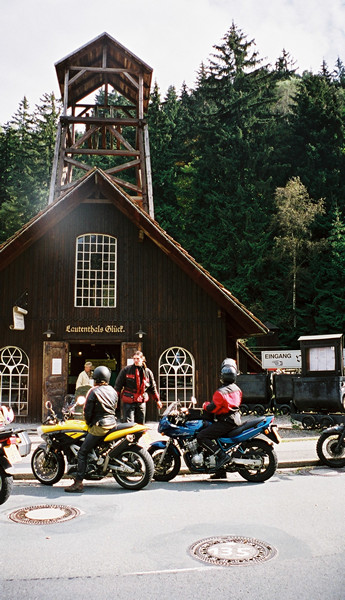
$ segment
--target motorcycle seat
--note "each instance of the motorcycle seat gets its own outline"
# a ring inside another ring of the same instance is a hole
[[[105,437],[111,433],[125,429],[127,429],[132,427],[136,424],[134,422],[131,422],[127,423],[118,423],[110,430],[107,433],[104,437]]]
[[[257,427],[260,424],[265,420],[265,417],[261,416],[263,417],[258,417],[254,419],[249,420],[245,422],[241,425],[230,431],[229,432],[226,437],[230,437],[232,438],[240,434],[244,431],[248,429]],[[223,439],[226,436],[222,436]]]

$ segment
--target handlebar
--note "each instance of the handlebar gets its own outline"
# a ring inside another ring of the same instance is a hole
[[[71,406],[66,405],[62,407],[62,411],[63,421],[64,421],[70,418],[73,418],[76,406],[84,406],[86,399],[84,396],[79,396],[75,402]],[[48,411],[48,415],[44,422],[46,424],[50,423],[54,424],[58,423],[59,419],[53,408],[52,402],[48,400],[45,405]]]

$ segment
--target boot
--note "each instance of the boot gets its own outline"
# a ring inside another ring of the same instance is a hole
[[[227,474],[225,468],[219,468],[214,474],[210,476],[210,480],[227,479]]]
[[[72,485],[68,486],[69,487],[64,488],[64,491],[70,493],[82,493],[84,492],[84,488],[82,480],[79,480],[75,479]]]
[[[229,456],[222,450],[214,440],[206,439],[207,440],[202,440],[201,445],[214,454],[216,461],[216,465],[217,469],[215,473],[211,477],[211,479],[215,479],[226,478],[226,469],[222,468],[225,463],[229,460]]]

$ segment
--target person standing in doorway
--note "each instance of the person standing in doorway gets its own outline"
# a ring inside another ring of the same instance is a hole
[[[94,369],[93,365],[90,361],[86,361],[84,365],[84,371],[82,371],[79,375],[77,379],[76,385],[76,389],[83,386],[88,386],[92,387],[93,383],[92,374],[93,369]]]
[[[158,409],[162,407],[154,377],[152,371],[146,367],[145,358],[142,352],[136,351],[133,356],[133,364],[128,365],[121,370],[115,382],[115,391],[119,394],[122,401],[123,419],[124,422],[135,422],[141,424],[145,424],[146,410],[146,404],[151,395],[156,402]]]

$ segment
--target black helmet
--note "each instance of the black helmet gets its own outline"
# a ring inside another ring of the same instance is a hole
[[[221,370],[220,379],[222,383],[230,384],[236,382],[237,373],[237,369],[233,366],[232,366],[225,364],[222,368]]]
[[[97,367],[96,367],[93,373],[93,378],[95,382],[96,383],[109,383],[111,375],[111,373],[107,366],[99,366]]]

